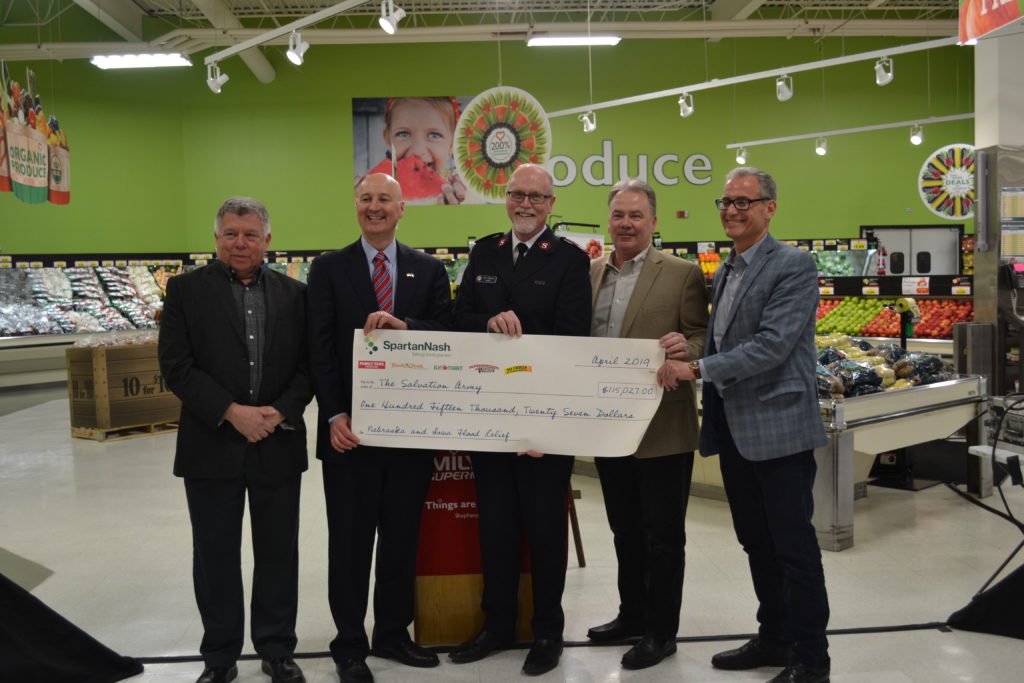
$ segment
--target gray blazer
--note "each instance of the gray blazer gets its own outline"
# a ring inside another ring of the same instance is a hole
[[[716,347],[713,333],[718,302],[724,281],[725,267],[715,273],[710,318],[703,362],[706,374],[716,382],[703,382],[703,418],[700,436],[700,453],[705,456],[717,454],[722,444],[721,421],[714,417],[723,413],[738,450],[747,460],[758,461],[778,458],[825,445],[826,438],[819,410],[816,390],[814,333],[819,296],[815,261],[810,254],[779,242],[766,233],[754,265],[744,274],[742,284],[730,313],[720,349]]]

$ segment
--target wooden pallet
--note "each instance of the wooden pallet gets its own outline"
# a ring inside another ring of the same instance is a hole
[[[121,440],[177,431],[178,425],[177,421],[162,422],[113,428],[71,427],[71,433],[73,437],[90,439],[101,442]]]

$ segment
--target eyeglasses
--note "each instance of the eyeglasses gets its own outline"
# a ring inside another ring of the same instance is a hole
[[[542,204],[554,196],[550,194],[532,193],[526,193],[519,191],[508,191],[507,194],[508,198],[518,205],[527,197],[532,205],[538,205]]]
[[[740,197],[735,199],[725,198],[720,198],[715,200],[716,207],[721,211],[727,210],[730,206],[734,206],[738,210],[743,211],[748,210],[753,203],[761,201],[770,201],[771,199],[766,197],[751,199],[744,197]]]

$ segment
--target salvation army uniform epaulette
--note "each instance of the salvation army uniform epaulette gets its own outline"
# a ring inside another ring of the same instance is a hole
[[[584,249],[576,242],[564,236],[559,236],[559,238],[563,243],[571,245],[577,249],[586,253]]]
[[[491,234],[476,240],[478,243],[500,237],[507,233],[501,232],[497,232],[492,234]]]

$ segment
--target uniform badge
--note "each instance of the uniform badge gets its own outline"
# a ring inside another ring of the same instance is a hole
[[[551,242],[547,241],[540,241],[537,245],[541,250],[546,251],[550,250],[553,246]]]
[[[504,236],[498,241],[497,246],[499,247],[503,247],[508,241],[508,236]]]
[[[497,276],[489,275],[477,275],[475,279],[477,283],[488,284],[494,284],[498,282]]]

